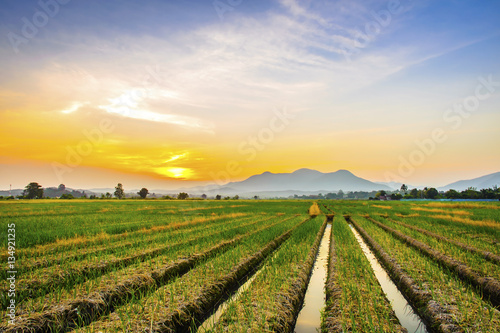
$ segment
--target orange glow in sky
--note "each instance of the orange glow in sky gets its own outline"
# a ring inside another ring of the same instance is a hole
[[[498,2],[478,6],[469,0],[459,4],[428,2],[406,2],[383,27],[370,13],[384,10],[385,2],[299,1],[244,2],[220,18],[210,1],[174,2],[138,5],[127,1],[95,6],[70,1],[35,36],[17,45],[5,37],[0,44],[1,67],[0,84],[0,189],[23,187],[32,180],[51,187],[63,183],[72,188],[111,187],[120,181],[129,187],[172,188],[217,182],[237,181],[267,171],[277,173],[309,168],[325,172],[347,169],[361,177],[374,181],[399,181],[417,185],[441,185],[461,179],[472,178],[499,171],[500,113],[500,24],[497,16]],[[2,36],[22,35],[22,17],[29,17],[35,2],[15,2],[0,15]],[[379,23],[381,29],[366,41],[359,37],[367,22]],[[453,18],[467,12],[467,23]],[[85,17],[93,17],[92,25],[86,23]]]

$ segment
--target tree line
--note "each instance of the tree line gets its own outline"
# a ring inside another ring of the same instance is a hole
[[[404,183],[399,190],[390,192],[384,190],[367,192],[368,191],[350,191],[345,194],[342,190],[325,194],[293,196],[294,199],[326,199],[330,200],[339,199],[358,199],[381,200],[422,199],[474,199],[479,200],[483,199],[496,200],[500,200],[500,189],[497,185],[490,188],[478,190],[472,187],[462,191],[457,191],[453,189],[446,191],[439,191],[434,187],[420,189],[414,188],[410,190]],[[114,197],[118,199],[125,199],[125,192],[123,186],[120,182],[115,186],[115,190],[112,194],[109,192],[101,194],[100,197],[94,194],[88,196],[83,192],[67,190],[64,184],[60,184],[58,188],[49,188],[51,195],[45,197],[44,188],[36,182],[31,182],[25,188],[22,195],[15,196],[19,199],[40,199],[46,197],[57,197],[61,199],[73,199],[78,197],[92,199],[110,199]],[[181,192],[174,196],[165,195],[161,199],[174,200],[185,200],[190,198],[189,194],[185,192]],[[141,198],[145,200],[150,193],[147,188],[142,188],[136,194]],[[239,200],[238,194],[232,197],[228,196],[223,197],[219,194],[214,197],[215,200]],[[192,199],[207,199],[207,195],[203,194],[198,198],[191,198]],[[14,196],[4,197],[0,196],[0,199],[14,199]],[[257,195],[253,199],[260,199]]]
[[[44,189],[38,182],[30,182],[24,189],[22,195],[4,197],[0,195],[0,199],[36,199],[49,198],[72,199],[80,198],[87,199],[109,199],[113,198],[122,199],[126,197],[125,191],[123,186],[120,182],[115,186],[113,194],[109,192],[103,193],[99,196],[95,194],[87,195],[84,190],[83,192],[73,190],[69,191],[64,184],[60,184],[57,188],[52,188]],[[202,194],[200,197],[190,198],[189,194],[185,192],[181,192],[174,196],[165,195],[160,198],[162,199],[171,200],[204,199],[208,198],[206,194]],[[215,200],[238,200],[240,196],[236,195],[231,197],[229,196],[223,197],[219,194],[214,197]],[[147,188],[141,188],[141,190],[136,193],[142,199],[146,199],[150,193]],[[46,192],[50,192],[48,196]],[[258,197],[254,197],[254,199],[258,199]]]
[[[453,189],[449,189],[448,191],[443,191],[439,192],[437,189],[424,187],[426,188],[420,190],[415,188],[411,190],[402,197],[408,199],[487,199],[500,200],[500,189],[496,185],[491,188],[482,189],[478,190],[474,187],[470,187],[465,190],[459,192]]]

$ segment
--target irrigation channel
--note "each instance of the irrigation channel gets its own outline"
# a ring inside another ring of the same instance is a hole
[[[256,273],[251,276],[231,297],[224,302],[218,306],[217,310],[198,327],[197,332],[202,333],[211,330],[215,325],[219,319],[226,310],[231,302],[238,300],[242,294],[244,292],[248,289],[255,278],[263,271],[261,266],[259,267]],[[276,255],[274,252],[270,261],[272,262]]]
[[[409,333],[424,333],[428,332],[423,322],[417,314],[413,310],[407,301],[398,289],[382,266],[380,264],[375,256],[364,241],[360,235],[350,223],[349,225],[362,249],[363,252],[369,261],[377,279],[379,282],[387,298],[390,302],[396,315],[402,326],[406,328]]]
[[[327,270],[330,241],[331,225],[332,224],[328,223],[322,236],[320,244],[304,299],[304,305],[298,315],[294,330],[295,333],[317,333],[321,327],[321,311],[325,306],[325,296],[324,289],[327,277]],[[264,270],[260,266],[255,274],[248,279],[237,291],[237,292],[219,306],[215,312],[199,326],[197,332],[201,333],[211,330],[228,307],[231,302],[235,301],[248,289],[255,278]],[[272,261],[276,255],[275,252],[270,260]]]
[[[330,242],[331,224],[328,223],[323,234],[318,252],[304,299],[304,305],[298,315],[294,331],[296,333],[317,333],[321,326],[321,310],[323,310],[325,306],[325,294],[324,290],[327,277],[327,270]]]

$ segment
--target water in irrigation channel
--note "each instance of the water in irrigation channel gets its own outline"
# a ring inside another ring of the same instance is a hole
[[[321,311],[325,306],[325,296],[324,289],[327,277],[327,270],[329,251],[331,224],[327,224],[320,243],[319,249],[307,289],[304,301],[304,305],[299,313],[294,330],[295,333],[314,333],[319,332],[321,325]]]
[[[424,324],[419,317],[413,310],[404,297],[392,281],[385,270],[381,266],[377,259],[368,247],[360,235],[351,224],[349,225],[369,262],[387,298],[390,302],[396,315],[402,326],[406,328],[409,333],[423,333],[428,332]]]
[[[215,312],[199,326],[197,332],[205,332],[213,328],[221,316],[226,310],[231,303],[232,302],[238,300],[241,295],[247,290],[253,281],[263,270],[263,265],[259,270],[248,279],[232,296],[219,306]],[[276,252],[271,256],[271,262],[276,256]]]

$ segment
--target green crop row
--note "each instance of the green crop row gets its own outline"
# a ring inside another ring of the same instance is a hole
[[[304,217],[298,217],[257,233],[229,250],[209,260],[193,269],[181,277],[139,300],[118,307],[106,318],[95,322],[75,332],[97,332],[101,331],[114,332],[132,331],[137,332],[147,330],[160,330],[176,324],[173,318],[177,316],[189,316],[189,313],[185,313],[179,310],[195,302],[203,302],[204,298],[214,295],[206,295],[207,289],[211,293],[215,292],[212,287],[223,283],[227,275],[234,271],[244,261],[272,241],[279,235],[285,232],[301,221]],[[219,290],[223,294],[225,290]]]
[[[285,295],[287,290],[293,287],[303,268],[312,248],[316,256],[317,246],[313,249],[313,245],[323,222],[318,218],[309,221],[294,231],[289,240],[280,248],[278,252],[266,261],[256,277],[244,292],[239,295],[238,299],[228,303],[224,312],[212,328],[204,330],[202,332],[261,332],[276,331],[275,327],[281,325],[283,320],[288,317],[294,318],[294,307],[284,307],[279,305]],[[300,295],[292,295],[298,297],[300,302]]]
[[[338,213],[335,217],[332,227],[331,250],[330,255],[335,256],[335,260],[329,262],[334,266],[329,268],[327,295],[328,302],[323,317],[323,332],[405,332],[395,315],[376,278],[370,265],[353,233],[342,216]]]
[[[355,220],[388,254],[398,262],[403,270],[413,279],[420,289],[430,293],[433,299],[439,304],[444,316],[450,316],[462,331],[475,332],[495,332],[500,330],[500,312],[493,307],[486,301],[482,300],[470,285],[462,281],[451,272],[441,266],[415,249],[410,247],[376,225],[360,216],[356,216]]]
[[[206,229],[203,234],[213,234],[213,237],[204,237],[196,242],[188,242],[172,251],[168,252],[161,256],[154,258],[150,258],[143,262],[136,263],[125,268],[121,267],[102,276],[90,279],[83,283],[75,284],[70,288],[66,288],[64,285],[51,289],[49,293],[43,297],[29,298],[19,303],[17,310],[20,317],[29,317],[33,313],[39,313],[47,310],[52,305],[59,308],[58,304],[69,303],[76,299],[83,299],[87,298],[92,294],[99,294],[99,291],[118,285],[132,276],[146,275],[154,270],[168,265],[177,258],[183,258],[188,257],[195,253],[199,253],[208,249],[223,241],[232,239],[247,234],[251,234],[261,229],[266,229],[275,224],[282,224],[284,218],[278,219],[272,223],[265,218],[258,218],[256,223],[247,223],[237,227],[229,229],[219,233],[215,230],[210,229]]]
[[[257,222],[248,215],[247,217],[231,218],[213,218],[201,223],[194,222],[190,225],[187,225],[185,229],[179,229],[171,230],[170,228],[159,230],[154,230],[146,229],[141,232],[128,233],[122,237],[118,238],[109,239],[105,245],[90,246],[86,248],[76,249],[67,249],[63,252],[52,253],[20,258],[22,265],[17,269],[24,277],[28,274],[33,275],[43,275],[45,270],[50,270],[50,267],[58,265],[57,267],[64,270],[68,267],[74,268],[83,262],[92,263],[97,263],[112,260],[134,254],[146,244],[150,250],[156,247],[171,245],[183,240],[187,240],[198,234],[202,234],[208,228],[220,231],[237,226],[251,219],[253,223]],[[6,273],[1,271],[0,276]]]
[[[284,214],[305,214],[311,202],[301,201],[289,201],[231,200],[226,201],[212,200],[198,201],[138,200],[109,201],[91,200],[37,200],[31,201],[0,202],[0,227],[6,228],[7,224],[15,222],[18,236],[16,247],[20,249],[67,239],[82,237],[93,237],[101,234],[114,235],[167,224],[173,221],[188,221],[201,216],[221,215],[233,213],[260,214],[275,215],[279,213]],[[7,246],[6,239],[0,239],[0,245]]]
[[[18,291],[17,299],[20,301],[28,297],[36,297],[52,291],[59,288],[69,289],[74,285],[99,276],[111,271],[123,268],[138,262],[142,262],[169,252],[174,252],[178,249],[182,249],[192,243],[202,243],[209,238],[221,236],[225,239],[233,236],[242,230],[248,230],[249,227],[258,222],[243,223],[240,221],[234,224],[230,224],[217,228],[202,230],[193,234],[188,233],[180,233],[168,243],[157,243],[145,242],[127,250],[120,258],[113,255],[103,255],[97,256],[90,261],[71,262],[49,267],[25,274],[17,281]],[[144,244],[148,244],[148,248],[144,250]]]
[[[462,248],[452,243],[441,241],[431,236],[422,233],[416,230],[398,224],[386,219],[374,217],[375,220],[385,225],[429,246],[433,249],[453,258],[465,264],[477,272],[484,276],[488,276],[493,277],[498,280],[500,279],[500,266],[488,261],[479,253],[473,253]]]

